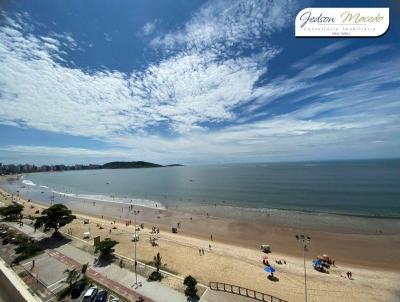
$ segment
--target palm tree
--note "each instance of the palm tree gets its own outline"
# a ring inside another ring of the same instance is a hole
[[[68,274],[67,278],[64,282],[69,284],[69,285],[70,290],[72,288],[72,284],[79,279],[80,275],[80,274],[75,268],[71,270],[69,269],[67,269],[63,272]]]
[[[187,287],[185,290],[185,295],[189,297],[196,297],[197,295],[197,291],[198,291],[196,287],[197,283],[197,280],[193,277],[190,275],[188,275],[184,280],[184,285],[188,286]]]
[[[84,276],[85,275],[87,270],[89,266],[89,263],[86,263],[82,265],[81,272]]]
[[[162,256],[161,258],[159,251],[155,257],[154,255],[154,266],[156,267],[157,271],[158,274],[159,272],[159,270],[162,264]]]

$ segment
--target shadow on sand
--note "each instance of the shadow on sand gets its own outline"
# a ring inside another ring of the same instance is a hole
[[[278,277],[269,275],[268,278],[270,281],[274,282],[278,282],[279,280],[279,278]]]

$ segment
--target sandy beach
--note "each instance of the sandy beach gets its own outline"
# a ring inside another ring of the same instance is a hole
[[[376,228],[363,233],[350,231],[346,232],[320,230],[309,228],[294,228],[268,221],[255,223],[191,213],[185,213],[175,210],[161,210],[136,207],[133,208],[140,211],[137,217],[137,224],[143,223],[145,228],[139,232],[141,238],[138,244],[138,259],[143,262],[149,262],[158,251],[162,255],[165,268],[183,277],[190,273],[205,285],[212,281],[229,283],[268,293],[289,301],[304,301],[304,277],[302,248],[295,238],[295,234],[305,234],[313,238],[307,255],[308,289],[309,301],[398,301],[400,297],[398,286],[400,279],[400,234],[398,230],[398,222],[393,222],[392,226],[370,219],[371,224],[376,222]],[[133,232],[133,226],[126,226],[126,220],[133,220],[133,215],[126,206],[100,202],[80,202],[72,201],[66,204],[78,215],[78,219],[64,228],[65,233],[70,229],[75,237],[82,238],[83,232],[91,231],[92,236],[110,237],[120,242],[115,251],[127,257],[133,258],[133,244],[130,240]],[[277,269],[278,282],[269,281],[263,269],[262,258],[264,254],[259,249],[259,244],[271,244],[272,252],[269,256],[270,263]],[[328,254],[336,261],[329,274],[319,273],[312,268],[311,260],[320,254]],[[150,231],[153,226],[160,229],[158,236],[158,246],[154,247],[149,243]],[[25,205],[32,204],[35,208],[25,207],[25,215],[33,214],[37,207],[46,206],[21,200]],[[182,223],[177,234],[171,234],[171,226],[175,226],[177,222]],[[6,197],[7,192],[1,191],[1,202],[10,203],[10,197]],[[352,271],[353,280],[349,280],[346,276],[347,271]],[[286,264],[278,265],[275,260],[285,260]],[[89,225],[82,222],[86,217],[91,221]],[[199,249],[204,249],[205,255],[199,256]],[[117,229],[112,229],[114,219]],[[102,224],[103,230],[97,226]]]

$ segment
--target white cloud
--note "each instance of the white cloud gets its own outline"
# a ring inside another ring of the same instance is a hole
[[[252,98],[254,84],[265,71],[268,61],[278,53],[277,49],[265,47],[262,52],[243,57],[221,59],[214,51],[189,51],[185,49],[155,64],[151,64],[143,71],[133,71],[129,75],[115,71],[91,72],[69,68],[61,64],[64,58],[60,43],[52,37],[41,36],[39,40],[34,34],[9,26],[5,26],[0,29],[0,68],[5,71],[0,77],[2,95],[0,118],[3,123],[17,122],[36,129],[103,138],[142,130],[166,121],[172,131],[183,133],[199,128],[203,122],[216,122],[233,119],[234,115],[232,111],[234,107]],[[242,18],[233,10],[234,15],[226,20]],[[68,34],[66,40],[74,42],[73,38]]]
[[[40,156],[63,157],[67,156],[72,157],[107,158],[124,157],[128,158],[130,154],[126,151],[114,149],[106,150],[97,150],[81,148],[67,147],[57,147],[41,146],[9,145],[5,145],[7,146],[0,147],[0,151],[12,152],[18,153],[23,155],[26,154],[30,156]]]
[[[158,21],[156,18],[155,20],[147,22],[143,27],[140,33],[138,34],[142,35],[147,36],[151,35],[155,31]]]
[[[297,69],[301,69],[314,62],[337,51],[349,46],[350,44],[350,40],[344,40],[340,41],[331,43],[324,47],[320,49],[311,55],[304,58],[296,62],[292,65],[292,67]]]
[[[258,0],[235,1],[229,0],[218,0],[216,1],[210,1],[203,5],[185,25],[180,29],[154,38],[151,43],[155,47],[160,47],[172,50],[179,50],[183,47],[188,50],[200,51],[213,49],[217,54],[223,56],[227,54],[223,53],[234,46],[236,53],[241,50],[246,49],[246,50],[265,47],[269,47],[269,41],[265,37],[291,24],[291,18],[299,4],[295,1],[285,0],[280,1]]]

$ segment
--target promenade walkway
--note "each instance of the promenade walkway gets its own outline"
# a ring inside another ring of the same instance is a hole
[[[129,300],[134,301],[141,295],[146,301],[169,302],[186,302],[187,300],[184,294],[177,291],[158,282],[149,282],[143,277],[138,274],[138,283],[143,286],[133,286],[135,281],[135,274],[127,269],[121,268],[117,265],[113,263],[105,265],[104,266],[98,263],[93,255],[77,248],[69,244],[67,244],[54,249],[45,251],[51,256],[55,258],[71,267],[80,268],[81,265],[88,262],[90,266],[87,272],[88,276],[100,284],[113,290]]]
[[[34,230],[33,226],[26,224],[31,221],[24,219],[24,223],[22,226],[17,222],[1,222],[4,224],[10,227],[15,229],[19,232],[23,233],[24,234],[28,237],[36,241],[39,241],[45,238],[49,238],[51,236],[38,230]]]
[[[102,274],[91,268],[89,268],[86,273],[88,277],[94,280],[99,284],[110,289],[119,294],[125,298],[130,301],[136,301],[141,295],[129,288],[124,286],[117,282],[108,278]],[[71,269],[75,269],[80,270],[81,264],[73,259],[55,250],[50,249],[45,252],[50,256],[56,259],[64,264]],[[155,302],[152,300],[145,297],[144,301],[149,302]]]

